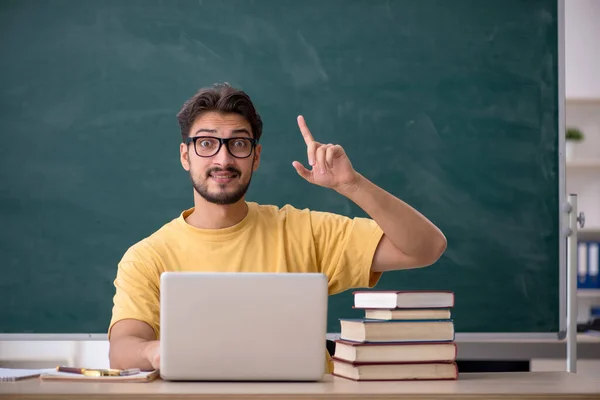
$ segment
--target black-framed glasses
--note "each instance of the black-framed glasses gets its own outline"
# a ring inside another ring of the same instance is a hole
[[[188,137],[185,143],[188,145],[193,142],[196,154],[201,157],[211,157],[217,154],[220,150],[223,144],[224,144],[231,155],[236,158],[248,158],[252,153],[252,151],[258,142],[255,138],[242,137],[222,138],[207,136],[197,136],[195,137]]]

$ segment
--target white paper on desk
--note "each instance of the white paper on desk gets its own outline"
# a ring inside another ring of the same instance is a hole
[[[52,368],[48,369],[18,369],[4,368],[0,368],[0,381],[15,381],[23,379],[36,377],[42,374],[51,372],[56,370]]]

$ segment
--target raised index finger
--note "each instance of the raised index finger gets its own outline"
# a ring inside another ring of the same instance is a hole
[[[308,128],[303,116],[301,114],[297,119],[299,127],[306,144],[308,145],[314,141],[313,137],[309,129]]]

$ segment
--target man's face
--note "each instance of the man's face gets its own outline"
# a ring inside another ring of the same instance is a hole
[[[261,146],[257,145],[247,158],[237,158],[232,155],[224,143],[215,155],[203,157],[197,154],[196,148],[201,155],[211,154],[210,148],[213,144],[220,145],[213,139],[199,139],[188,144],[182,143],[180,147],[180,157],[183,168],[189,172],[194,188],[199,195],[209,202],[222,205],[235,203],[243,198],[250,183],[252,172],[259,167]],[[250,125],[241,115],[231,113],[225,114],[214,112],[207,112],[195,121],[190,130],[189,137],[240,138],[253,138]],[[245,142],[243,141],[230,142],[229,146],[234,149],[234,154],[241,154],[236,152],[236,148],[242,148]]]

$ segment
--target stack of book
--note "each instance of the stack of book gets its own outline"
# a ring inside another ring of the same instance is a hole
[[[341,327],[340,339],[336,341],[335,352],[333,358],[333,375],[358,381],[371,380],[428,380],[457,379],[458,373],[456,362],[457,349],[454,341],[455,337],[454,323],[451,317],[451,310],[454,305],[454,293],[441,291],[354,291],[354,308],[364,310],[366,318],[356,319],[340,319]]]

